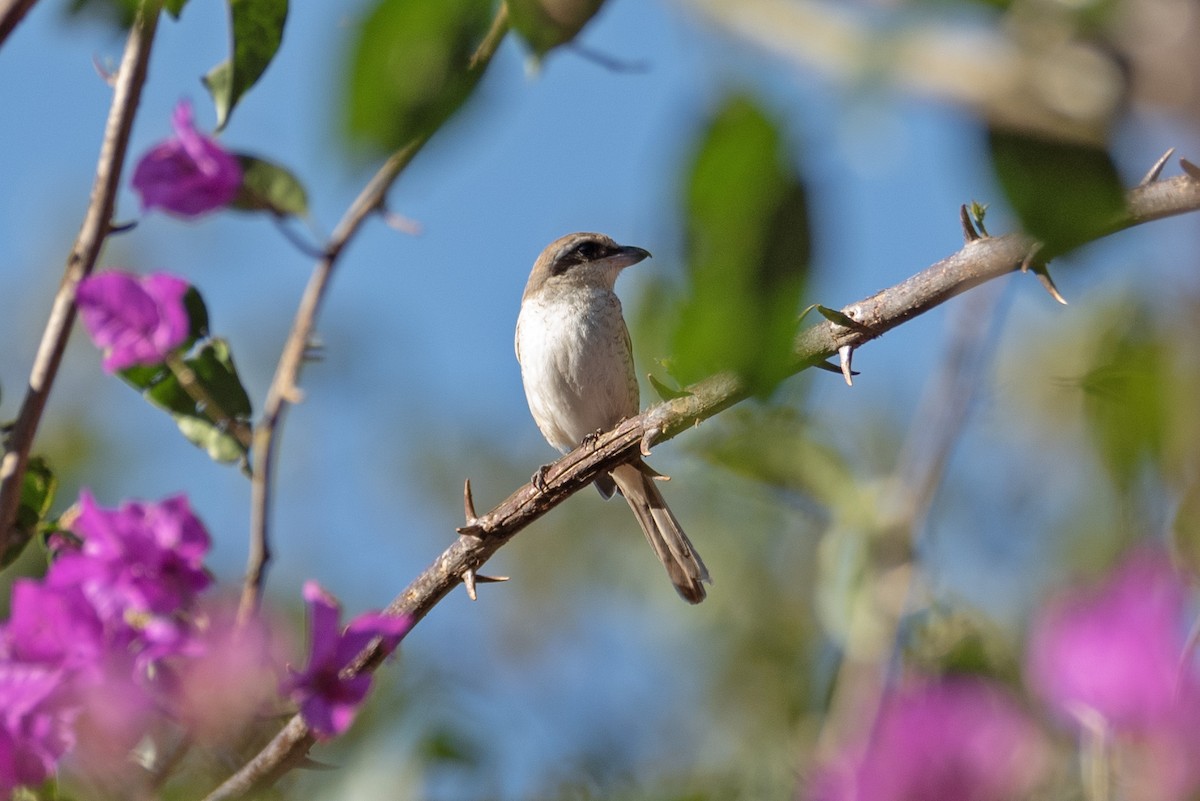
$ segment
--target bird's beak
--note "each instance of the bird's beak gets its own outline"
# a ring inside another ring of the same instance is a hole
[[[622,246],[614,255],[609,257],[610,260],[622,269],[640,262],[645,259],[650,258],[651,254],[647,250],[634,246]]]

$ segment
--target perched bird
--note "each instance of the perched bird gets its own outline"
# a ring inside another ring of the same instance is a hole
[[[573,233],[552,242],[536,260],[524,291],[516,331],[515,346],[529,408],[540,431],[551,445],[565,453],[580,444],[586,437],[608,429],[639,412],[639,392],[629,335],[613,285],[621,270],[651,256],[645,249],[619,245],[609,237],[594,233]],[[640,458],[620,465],[594,482],[606,499],[618,489],[628,502],[648,540],[680,595],[691,604],[705,599],[704,582],[711,582],[707,569],[657,489],[653,472]]]

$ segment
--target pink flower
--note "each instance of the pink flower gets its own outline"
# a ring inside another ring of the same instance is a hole
[[[178,103],[172,117],[175,135],[155,147],[140,160],[133,173],[132,185],[141,196],[143,210],[160,208],[169,213],[188,219],[228,205],[238,193],[243,178],[238,160],[219,146],[214,140],[199,133],[194,126],[191,105],[186,99]]]
[[[136,365],[152,365],[161,363],[187,340],[189,332],[189,319],[183,300],[190,286],[182,279],[163,273],[156,273],[143,278],[124,272],[109,272],[84,278],[77,287],[76,302],[83,324],[94,342],[105,354],[103,368],[111,373]]]
[[[341,673],[372,639],[382,637],[384,652],[390,653],[412,626],[411,618],[365,613],[354,620],[344,630],[340,630],[340,608],[336,600],[325,592],[315,581],[308,581],[304,588],[304,597],[309,607],[311,632],[310,652],[307,668],[302,672],[293,672],[284,689],[299,705],[302,716],[315,735],[321,738],[329,738],[340,734],[348,728],[370,688],[371,676],[365,672],[346,679]]]
[[[61,704],[63,676],[61,671],[39,666],[0,661],[0,797],[8,798],[13,788],[24,785],[39,785],[52,774],[59,759],[75,743],[70,721],[74,713]]]
[[[811,788],[813,801],[929,801],[934,798],[958,801],[1006,801],[1023,798],[1040,779],[1046,760],[1042,736],[1016,702],[1006,692],[981,680],[959,678],[908,688],[885,700],[874,732],[864,750],[820,769]]]
[[[1129,731],[1151,728],[1173,714],[1180,701],[1179,690],[1194,698],[1198,689],[1193,671],[1185,671],[1183,687],[1176,683],[1186,630],[1187,589],[1164,555],[1141,551],[1123,564],[1101,586],[1071,591],[1047,605],[1033,623],[1026,666],[1030,684],[1063,719],[1076,720],[1081,713],[1097,713],[1111,726]]]
[[[1195,736],[1200,727],[1200,686],[1194,661],[1181,662],[1189,616],[1189,590],[1164,554],[1147,550],[1135,552],[1099,586],[1073,589],[1046,606],[1033,624],[1027,656],[1029,683],[1062,720],[1077,728],[1104,732],[1119,769],[1119,780],[1130,789],[1129,797],[1145,801],[1180,801],[1193,798],[1200,787],[1200,751]]]

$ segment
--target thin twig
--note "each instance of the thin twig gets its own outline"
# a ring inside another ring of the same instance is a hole
[[[100,153],[90,201],[80,231],[67,261],[65,273],[56,295],[31,371],[26,393],[8,441],[8,449],[0,463],[0,553],[4,552],[12,535],[12,527],[17,515],[25,472],[33,440],[59,368],[76,313],[74,302],[77,284],[94,269],[104,239],[111,232],[115,198],[125,158],[130,133],[146,75],[151,47],[161,8],[160,0],[146,0],[139,5],[119,69]]]
[[[723,372],[686,388],[681,396],[659,403],[567,454],[544,470],[542,488],[527,483],[489,512],[470,521],[470,533],[462,534],[387,607],[387,614],[411,616],[418,623],[471,571],[476,571],[521,530],[591,482],[596,476],[637,455],[645,441],[649,446],[667,440],[748,397],[745,386],[734,376]],[[805,329],[798,338],[795,350],[797,372],[832,356],[842,345],[860,346],[970,288],[1018,270],[1033,242],[1019,233],[981,239],[897,285],[840,310],[863,325],[853,329],[828,320]],[[315,740],[300,715],[293,716],[260,752],[206,797],[204,801],[227,801],[266,787],[304,759]],[[1134,189],[1129,194],[1129,212],[1121,227],[1200,210],[1200,183],[1185,176]],[[374,671],[385,653],[374,643],[361,653],[348,672]]]
[[[341,254],[369,216],[383,209],[387,191],[430,137],[422,133],[388,158],[355,199],[333,232],[329,242],[314,269],[298,308],[264,404],[262,418],[254,430],[249,553],[238,615],[239,624],[253,616],[259,606],[267,568],[271,557],[269,524],[272,478],[279,431],[287,407],[299,400],[298,378],[321,305]],[[471,58],[469,69],[480,72],[486,69],[507,31],[507,7],[502,3],[484,41]]]
[[[0,4],[0,46],[5,41],[26,14],[38,0],[8,0]]]

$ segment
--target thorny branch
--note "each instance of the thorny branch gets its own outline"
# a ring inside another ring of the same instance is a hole
[[[74,303],[76,287],[93,269],[104,241],[111,232],[115,200],[133,122],[146,76],[151,48],[161,8],[161,0],[145,0],[139,6],[127,42],[115,84],[112,103],[106,125],[90,201],[79,233],[68,258],[64,276],[57,292],[32,368],[26,392],[0,464],[0,553],[5,552],[12,537],[31,446],[60,365],[76,314]]]
[[[726,373],[709,377],[687,388],[685,395],[655,405],[559,459],[545,470],[542,491],[527,483],[486,514],[476,517],[468,483],[466,491],[467,518],[458,538],[387,607],[388,614],[412,616],[419,623],[467,574],[473,574],[518,532],[588,484],[599,474],[747,398],[746,388],[735,376]],[[797,339],[794,358],[797,373],[842,351],[847,353],[959,294],[985,282],[1021,269],[1037,244],[1020,233],[997,237],[971,236],[961,250],[904,281],[840,310],[856,324],[852,328],[827,321],[807,328]],[[305,759],[315,740],[301,717],[295,714],[255,757],[206,797],[205,801],[226,801],[268,786]],[[1200,210],[1200,180],[1186,175],[1140,185],[1129,192],[1127,215],[1113,230],[1180,214]],[[363,651],[349,672],[373,671],[383,659],[382,651],[374,644]]]

